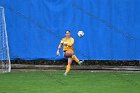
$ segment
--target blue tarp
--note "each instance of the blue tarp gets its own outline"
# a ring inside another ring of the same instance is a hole
[[[140,0],[1,0],[0,3],[2,7],[4,5],[6,18],[8,35],[9,37],[9,43],[11,59],[25,59],[25,60],[44,59],[48,60],[55,59],[60,59],[64,57],[61,52],[61,57],[56,57],[56,53],[57,47],[60,41],[65,35],[65,30],[71,30],[72,36],[75,40],[75,53],[80,59],[89,60],[136,60],[140,59],[140,19],[140,15],[139,11],[140,7]],[[85,36],[82,38],[78,38],[77,33],[79,30],[83,30],[85,32]]]

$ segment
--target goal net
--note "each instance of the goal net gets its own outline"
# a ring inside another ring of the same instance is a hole
[[[7,33],[6,28],[6,24],[4,12],[4,8],[2,7],[0,7],[0,72],[2,73],[6,72],[10,72],[11,70],[11,65],[9,52],[8,41]]]

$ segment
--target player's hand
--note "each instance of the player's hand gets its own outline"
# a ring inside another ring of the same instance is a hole
[[[65,42],[61,41],[61,45],[62,44]]]
[[[67,42],[62,43],[65,45],[66,45],[69,43]]]
[[[57,50],[56,55],[59,56],[60,56],[60,54],[59,50]]]
[[[69,43],[67,42],[65,42],[61,41],[61,44],[66,45]]]

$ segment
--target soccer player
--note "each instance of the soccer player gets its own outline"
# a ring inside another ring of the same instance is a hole
[[[66,37],[62,39],[58,47],[57,54],[56,52],[57,56],[60,56],[60,48],[61,50],[62,46],[65,46],[63,47],[64,57],[68,58],[68,65],[66,66],[66,70],[64,74],[66,77],[69,71],[70,71],[71,65],[73,60],[77,62],[79,64],[80,64],[84,61],[80,61],[76,56],[74,53],[73,44],[74,46],[74,40],[71,36],[70,31],[66,31],[65,36],[66,34]]]

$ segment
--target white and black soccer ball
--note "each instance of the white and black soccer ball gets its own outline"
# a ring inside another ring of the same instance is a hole
[[[82,31],[78,31],[77,35],[78,33],[78,37],[80,37],[80,38],[84,36],[84,32]]]

